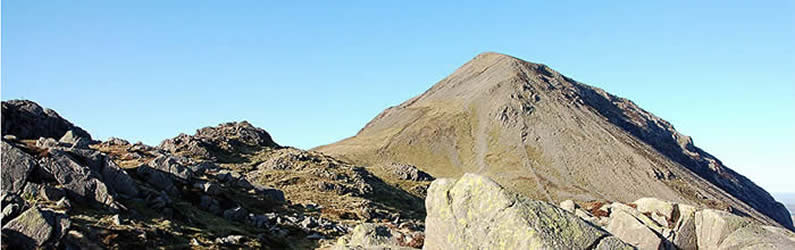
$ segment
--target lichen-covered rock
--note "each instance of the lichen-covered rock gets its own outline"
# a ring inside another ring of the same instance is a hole
[[[14,249],[29,249],[50,248],[65,235],[66,230],[70,227],[71,223],[69,219],[64,215],[48,211],[44,211],[34,207],[29,209],[16,218],[5,225],[2,230],[4,237],[5,244]]]
[[[533,200],[508,192],[490,179],[473,174],[466,174],[458,180],[448,179],[438,179],[431,184],[426,199],[426,207],[427,211],[424,249],[481,249],[486,248],[507,249],[585,249],[599,244],[609,233],[582,220],[570,213],[547,203]]]
[[[2,189],[3,193],[19,193],[23,188],[29,175],[38,165],[36,161],[33,157],[21,150],[2,140],[2,151],[0,152],[2,155]]]

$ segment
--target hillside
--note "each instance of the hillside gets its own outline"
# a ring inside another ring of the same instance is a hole
[[[652,197],[746,214],[771,224],[775,223],[793,229],[792,221],[784,206],[773,199],[767,192],[708,153],[695,146],[691,138],[677,132],[671,124],[642,109],[630,101],[571,79],[541,64],[532,63],[499,53],[482,53],[422,94],[384,111],[373,119],[353,137],[314,149],[348,161],[376,168],[392,164],[414,165],[436,177],[459,177],[465,173],[476,173],[488,176],[507,188],[536,199],[554,202],[570,199],[582,201],[597,200],[632,201],[642,197]]]

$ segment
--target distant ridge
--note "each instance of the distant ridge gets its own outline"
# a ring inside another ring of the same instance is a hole
[[[489,52],[478,55],[420,95],[384,111],[372,120],[354,136],[333,144],[314,149],[364,165],[377,166],[396,162],[415,165],[437,177],[458,177],[467,172],[480,173],[511,189],[537,199],[558,202],[566,199],[585,200],[603,199],[629,202],[642,197],[650,196],[680,202],[696,204],[750,215],[760,220],[793,229],[792,220],[784,205],[775,201],[771,195],[745,177],[725,166],[718,159],[694,145],[691,138],[676,131],[670,123],[642,109],[629,100],[612,95],[601,89],[585,85],[563,75],[542,64],[533,63],[500,53]]]

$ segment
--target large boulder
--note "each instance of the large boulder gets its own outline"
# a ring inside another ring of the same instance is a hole
[[[181,164],[180,160],[176,158],[171,156],[164,155],[158,157],[151,161],[148,165],[155,169],[167,174],[176,181],[183,183],[189,183],[193,177],[193,173],[191,169]]]
[[[36,160],[28,154],[4,141],[2,141],[2,151],[0,152],[2,155],[2,189],[3,193],[11,193],[18,194],[23,189],[28,177],[37,166]]]
[[[54,179],[66,189],[69,197],[78,201],[96,202],[100,205],[105,205],[113,208],[117,207],[114,203],[115,200],[111,191],[102,180],[100,175],[96,173],[89,167],[82,164],[67,152],[55,149],[50,149],[48,157],[44,158],[40,161],[42,167],[47,174]]]
[[[795,235],[790,231],[776,227],[766,226],[761,225],[746,217],[743,217],[722,211],[710,209],[705,209],[695,213],[695,225],[697,237],[698,249],[795,249]]]
[[[545,202],[535,201],[509,192],[488,178],[473,174],[466,174],[458,180],[448,179],[438,179],[431,184],[426,199],[426,236],[424,249],[584,249],[602,245],[602,240],[610,238],[607,232],[582,220],[575,215]],[[631,248],[631,246],[611,239],[610,243],[604,242],[603,248],[612,243],[616,248]]]
[[[606,229],[609,232],[625,242],[633,245],[641,249],[665,249],[664,239],[660,238],[655,231],[646,226],[641,220],[629,213],[622,210],[614,211],[610,216],[610,221]]]
[[[52,246],[65,235],[66,230],[70,227],[71,223],[69,219],[63,214],[59,214],[49,211],[45,211],[35,207],[29,209],[3,227],[2,230],[4,245],[7,244],[12,249],[28,249],[53,248]]]
[[[74,125],[62,117],[57,113],[50,109],[43,108],[33,101],[25,100],[11,100],[2,102],[2,132],[3,135],[14,135],[19,139],[37,139],[41,137],[50,138],[60,138],[71,130],[76,137],[84,138],[91,142],[91,137],[88,132]]]

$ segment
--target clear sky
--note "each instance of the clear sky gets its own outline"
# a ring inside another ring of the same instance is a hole
[[[298,6],[279,1],[47,1],[2,1],[2,100],[27,98],[53,109],[102,140],[114,136],[155,145],[166,138],[225,121],[246,120],[269,131],[278,143],[306,149],[354,135],[364,124],[388,106],[395,105],[422,92],[480,52],[495,51],[548,65],[568,76],[632,100],[644,108],[672,122],[681,132],[693,136],[695,143],[768,190],[776,192],[795,192],[793,155],[795,150],[795,8],[792,1],[614,1],[526,1],[495,3],[454,1],[431,3],[424,1],[319,1]]]

